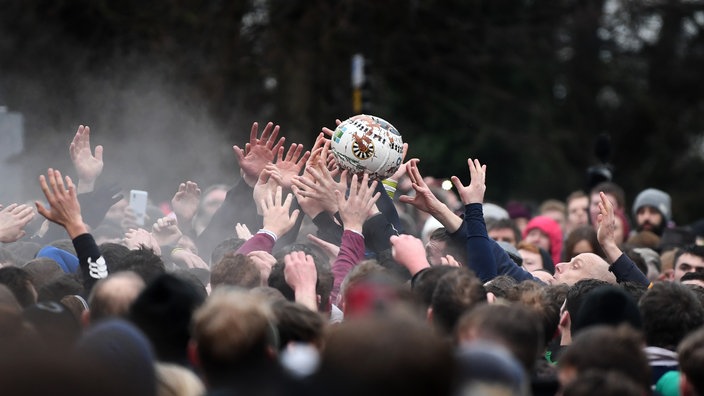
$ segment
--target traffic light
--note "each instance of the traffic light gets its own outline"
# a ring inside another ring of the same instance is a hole
[[[352,97],[353,112],[356,114],[365,113],[370,113],[372,106],[372,80],[370,77],[369,67],[370,63],[362,54],[358,53],[352,56],[351,69]]]

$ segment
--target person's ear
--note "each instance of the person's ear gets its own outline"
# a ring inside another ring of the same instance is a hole
[[[428,307],[426,314],[426,322],[432,324],[433,322],[433,311],[432,307]]]
[[[560,318],[559,325],[560,329],[570,329],[571,327],[571,317],[568,311],[564,311]]]

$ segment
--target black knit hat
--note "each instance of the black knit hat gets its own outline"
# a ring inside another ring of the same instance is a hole
[[[622,287],[608,285],[610,286],[600,286],[589,292],[584,297],[581,306],[572,326],[573,336],[582,329],[592,326],[599,325],[611,325],[616,326],[626,323],[639,330],[642,328],[642,318],[636,302]]]

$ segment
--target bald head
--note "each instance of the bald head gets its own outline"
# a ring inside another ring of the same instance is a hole
[[[106,278],[101,280],[96,283],[91,292],[88,302],[90,309],[90,321],[93,322],[108,317],[124,317],[128,314],[130,305],[134,302],[141,291],[145,288],[145,284],[141,277],[135,273],[130,271],[125,271],[112,274]]]
[[[573,285],[577,282],[584,279],[598,279],[613,284],[617,283],[615,275],[609,271],[609,264],[601,257],[593,253],[583,253],[576,256],[569,261],[557,264],[554,277],[557,283],[564,283],[569,285]]]

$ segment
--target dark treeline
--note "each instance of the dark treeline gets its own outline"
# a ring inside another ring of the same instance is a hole
[[[501,203],[511,198],[536,201],[551,197],[561,198],[584,185],[586,168],[598,162],[593,147],[598,134],[610,135],[614,180],[625,188],[629,205],[640,189],[653,186],[672,193],[675,220],[683,225],[703,216],[704,156],[704,1],[455,0],[439,1],[316,0],[178,1],[0,0],[0,103],[26,115],[28,169],[35,175],[48,165],[41,155],[48,150],[65,150],[77,123],[91,124],[96,143],[106,145],[106,179],[137,175],[128,187],[149,187],[157,197],[170,198],[178,182],[193,177],[203,186],[236,175],[230,145],[243,142],[251,122],[272,120],[285,127],[285,134],[309,145],[320,128],[351,115],[350,57],[361,52],[370,60],[369,111],[394,123],[410,146],[410,155],[420,157],[423,173],[446,177],[452,174],[467,175],[465,157],[476,156],[489,165],[492,183],[487,199]]]

